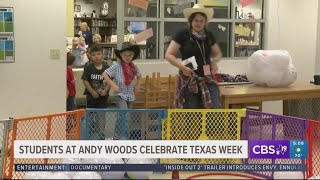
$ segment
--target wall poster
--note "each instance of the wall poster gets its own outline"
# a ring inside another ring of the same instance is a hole
[[[0,5],[0,63],[14,62],[15,60],[14,36],[14,24],[13,7],[1,7]]]

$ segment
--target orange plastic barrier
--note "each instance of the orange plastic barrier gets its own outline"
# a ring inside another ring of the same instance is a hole
[[[80,124],[81,118],[84,118],[85,114],[85,110],[77,110],[63,113],[46,115],[24,118],[14,119],[13,126],[12,130],[8,131],[5,152],[5,156],[3,172],[3,178],[12,179],[22,179],[26,173],[22,172],[15,172],[14,168],[14,164],[44,164],[48,163],[52,164],[57,163],[61,160],[57,159],[15,159],[13,155],[14,155],[14,140],[80,140]]]

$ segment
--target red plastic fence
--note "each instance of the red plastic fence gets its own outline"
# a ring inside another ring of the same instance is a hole
[[[317,176],[318,178],[320,175],[320,121],[314,121],[310,120],[308,126],[308,134],[307,132],[308,140],[308,146],[309,144],[308,150],[307,169],[307,177]]]

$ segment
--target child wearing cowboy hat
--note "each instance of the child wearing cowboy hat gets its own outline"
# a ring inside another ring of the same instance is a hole
[[[119,59],[119,61],[106,70],[103,74],[104,78],[114,91],[116,94],[116,106],[120,109],[131,109],[135,98],[135,92],[139,87],[139,81],[141,77],[141,74],[137,66],[133,64],[134,60],[139,57],[140,49],[138,45],[133,45],[129,42],[123,42],[121,50],[115,49],[115,54]],[[137,84],[134,83],[134,78],[137,77]]]
[[[117,108],[122,109],[131,109],[133,105],[135,98],[135,93],[139,88],[139,83],[141,76],[141,74],[137,66],[133,64],[134,60],[139,57],[140,49],[138,45],[133,45],[129,42],[123,42],[121,50],[115,50],[115,55],[120,59],[117,63],[113,65],[109,68],[102,74],[104,78],[114,91],[116,95],[116,104]],[[114,139],[127,139],[123,132],[121,132],[120,124],[122,124],[119,118],[116,124],[114,134]],[[136,84],[134,82],[134,77],[138,78]],[[130,117],[126,122],[126,123],[130,124]]]

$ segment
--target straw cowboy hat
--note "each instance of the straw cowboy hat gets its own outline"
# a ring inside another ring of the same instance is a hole
[[[189,19],[190,15],[197,12],[201,12],[205,14],[206,14],[206,15],[209,21],[213,16],[214,12],[212,8],[206,8],[201,4],[196,4],[191,8],[187,8],[183,10],[183,15],[184,13],[185,18]]]
[[[133,60],[137,59],[138,58],[140,53],[140,49],[138,45],[134,45],[129,42],[124,42],[122,45],[122,46],[121,50],[115,49],[115,54],[120,60],[121,58],[120,53],[121,53],[125,51],[130,51],[134,52],[134,55]]]

